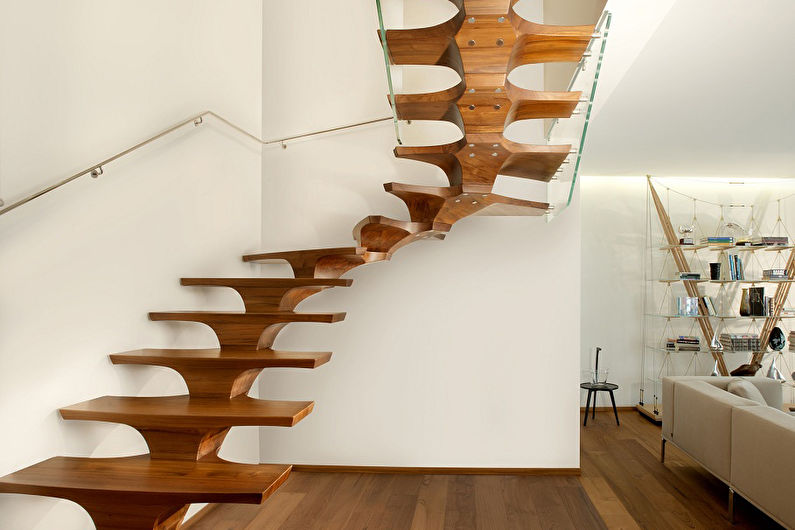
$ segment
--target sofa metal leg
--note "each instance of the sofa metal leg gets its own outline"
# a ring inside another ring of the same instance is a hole
[[[666,443],[666,439],[662,438],[661,441],[661,454],[660,459],[661,463],[665,464],[665,455]]]
[[[731,524],[734,524],[735,521],[734,516],[734,494],[735,494],[734,490],[730,486],[729,490],[728,503],[728,517]]]

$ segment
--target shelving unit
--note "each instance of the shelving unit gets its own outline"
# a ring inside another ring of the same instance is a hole
[[[788,376],[795,364],[789,348],[781,352],[770,352],[767,347],[771,331],[778,325],[789,335],[789,323],[795,316],[795,311],[785,311],[791,286],[795,279],[795,245],[768,246],[741,244],[701,244],[702,237],[728,235],[730,229],[736,230],[745,226],[749,236],[790,235],[781,215],[781,201],[790,196],[778,200],[777,216],[766,223],[756,216],[755,205],[714,203],[688,197],[692,202],[692,216],[682,225],[672,223],[672,216],[681,223],[683,211],[669,213],[672,189],[667,188],[666,202],[661,197],[650,178],[648,186],[646,243],[644,257],[642,378],[638,411],[659,422],[662,414],[661,378],[671,375],[730,375],[726,357],[730,357],[729,367],[752,362],[764,363],[760,371],[763,376],[775,358],[780,371]],[[770,315],[739,315],[743,288],[767,287],[765,295],[773,298]],[[741,257],[745,270],[746,279],[710,279],[709,263],[728,255]],[[762,346],[759,351],[725,351],[718,338],[723,333],[758,335]],[[700,301],[697,315],[678,315],[674,302],[679,297],[711,297],[717,314],[710,315],[704,303]],[[701,341],[698,350],[672,350],[665,347],[666,339],[697,335]],[[762,279],[762,269],[783,268],[787,273],[787,279]],[[699,202],[702,208],[716,208],[714,228],[699,217]],[[700,279],[678,278],[679,273],[700,272]],[[693,238],[695,245],[679,245],[679,238],[686,235]],[[730,219],[732,215],[742,217],[742,224]],[[771,208],[761,208],[769,218]]]

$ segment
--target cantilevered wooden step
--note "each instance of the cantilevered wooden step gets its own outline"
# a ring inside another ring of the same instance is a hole
[[[109,355],[113,364],[151,365],[168,367],[178,372],[185,379],[191,397],[225,397],[230,398],[247,393],[263,368],[300,368],[313,369],[328,362],[332,354],[328,352],[290,352],[267,349],[250,351],[216,349],[145,349]]]
[[[465,16],[463,5],[463,0],[449,0],[459,10],[452,18],[440,24],[429,27],[413,29],[386,29],[386,36],[390,57],[393,64],[399,65],[406,64],[433,65],[438,63],[440,58],[454,41],[456,33],[461,29]]]
[[[293,426],[311,412],[314,403],[310,401],[273,401],[242,397],[231,399],[218,399],[196,398],[185,395],[148,397],[105,396],[59,409],[63,418],[69,420],[101,421],[125,424],[138,429],[192,429],[223,428],[233,426]]]
[[[519,34],[512,51],[509,70],[527,64],[554,62],[576,62],[581,59],[592,37],[595,25],[567,26],[559,26],[539,24],[526,20],[516,13],[512,6],[510,12],[511,23]]]
[[[314,403],[305,401],[272,401],[255,399],[243,396],[232,399],[196,398],[185,396],[147,397],[126,397],[106,396],[60,409],[63,418],[69,420],[99,421],[126,424],[138,430],[146,440],[153,458],[197,460],[209,458],[214,460],[231,426],[272,426],[291,427],[311,412]]]
[[[339,248],[311,249],[293,251],[260,253],[242,256],[244,261],[251,262],[287,261],[290,265],[296,278],[338,278],[347,271],[364,264],[387,259],[386,255],[370,252],[361,247],[343,247]]]
[[[87,510],[99,530],[124,529],[132,530],[177,528],[189,503],[236,503],[259,504],[269,497],[289,476],[291,466],[279,465],[253,465],[232,463],[156,460],[144,455],[124,458],[88,458],[56,457],[0,478],[0,492],[36,495],[68,499],[79,504]]]
[[[367,216],[354,227],[353,234],[360,245],[372,251],[386,254],[390,256],[400,248],[415,241],[426,239],[444,239],[445,233],[441,230],[435,229],[432,223],[420,223],[397,220],[381,216]]]
[[[395,150],[396,157],[416,160],[436,165],[446,173],[452,185],[462,184],[467,185],[486,186],[489,192],[498,175],[503,175],[549,182],[571,152],[571,145],[537,145],[521,144],[507,140],[500,134],[470,134],[461,142],[436,146],[398,146]]]
[[[302,301],[312,295],[332,287],[346,287],[352,285],[352,279],[286,278],[183,278],[180,283],[185,286],[213,286],[228,287],[234,289],[242,298],[247,312],[292,311]]]
[[[223,312],[185,311],[181,312],[153,312],[148,315],[152,321],[185,321],[201,323],[206,325],[213,329],[218,339],[221,349],[246,349],[250,350],[270,348],[278,332],[289,323],[305,322],[310,323],[334,323],[342,321],[346,314],[342,312],[332,313],[298,313],[287,311],[265,312],[257,313]]]

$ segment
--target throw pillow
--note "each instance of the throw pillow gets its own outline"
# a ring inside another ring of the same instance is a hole
[[[752,400],[762,405],[767,406],[767,403],[758,388],[748,381],[741,379],[734,379],[727,385],[727,391],[740,397]]]

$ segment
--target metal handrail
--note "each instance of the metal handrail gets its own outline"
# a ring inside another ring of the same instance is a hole
[[[59,188],[81,177],[88,175],[96,178],[104,173],[104,166],[121,158],[191,123],[197,127],[203,123],[204,117],[211,116],[246,137],[262,145],[268,145],[279,144],[284,148],[288,147],[285,142],[308,137],[344,130],[385,121],[392,120],[392,116],[363,122],[282,138],[270,140],[264,140],[249,132],[213,111],[207,110],[183,120],[174,125],[110,157],[66,178],[54,184],[40,190],[0,210],[0,215],[7,213],[33,200]],[[0,206],[4,205],[0,199]]]

